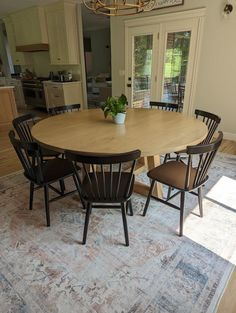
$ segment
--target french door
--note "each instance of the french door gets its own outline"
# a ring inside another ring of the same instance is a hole
[[[195,85],[194,75],[196,71],[197,64],[196,60],[197,52],[199,45],[199,18],[191,18],[171,21],[170,18],[166,21],[152,23],[148,25],[140,25],[136,26],[134,21],[131,25],[126,25],[126,87],[126,91],[131,107],[148,107],[150,101],[161,101],[173,103],[178,103],[185,113],[190,113],[193,100],[193,92]],[[148,24],[143,17],[143,22]]]

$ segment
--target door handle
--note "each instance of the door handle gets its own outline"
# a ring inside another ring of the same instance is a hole
[[[131,87],[131,84],[129,83],[128,82],[127,87]]]

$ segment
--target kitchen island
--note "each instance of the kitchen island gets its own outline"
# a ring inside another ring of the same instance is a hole
[[[0,125],[4,125],[11,124],[12,120],[18,115],[17,112],[16,104],[14,94],[14,86],[2,86],[4,87],[0,87]]]

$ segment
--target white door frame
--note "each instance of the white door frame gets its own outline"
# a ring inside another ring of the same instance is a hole
[[[159,32],[159,25],[146,25],[148,26],[143,26],[133,27],[128,30],[128,41],[127,39],[128,47],[127,51],[133,51],[134,46],[134,42],[133,38],[136,36],[149,35],[153,35],[153,50],[157,51],[156,50],[158,43],[157,37]],[[133,63],[134,59],[131,53],[127,53],[127,67],[125,73],[125,81],[129,83],[131,83],[131,87],[127,87],[127,83],[126,86],[126,95],[128,99],[132,99],[132,98],[134,83],[133,81],[129,81],[128,77],[132,77],[132,72],[134,65]],[[152,57],[152,63],[151,82],[151,86],[155,83],[156,75],[154,70],[152,70],[157,68],[156,60],[157,59]],[[151,95],[152,99],[156,96],[153,92]],[[155,90],[151,89],[152,92]]]
[[[190,48],[190,52],[192,56],[192,62],[188,65],[187,74],[187,83],[185,97],[184,114],[193,115],[196,90],[196,86],[202,39],[204,22],[206,11],[205,7],[200,9],[190,10],[181,12],[164,14],[162,15],[157,15],[149,17],[131,19],[124,22],[125,24],[125,90],[127,95],[130,92],[127,86],[129,74],[128,72],[129,60],[129,35],[132,30],[132,28],[149,26],[160,24],[160,33],[159,44],[162,50],[165,47],[166,33],[171,31],[171,25],[175,31],[179,26],[179,31],[186,30],[185,23],[188,24],[188,30],[191,30],[195,40],[191,40]],[[162,68],[156,69],[157,79],[161,83],[157,85],[156,95],[153,93],[153,100],[161,100],[156,98],[158,93],[160,98],[163,75],[163,65]],[[158,65],[164,64],[163,59],[164,51],[160,51],[158,61]]]

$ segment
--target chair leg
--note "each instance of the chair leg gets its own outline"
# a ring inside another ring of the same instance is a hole
[[[63,195],[64,195],[65,190],[65,186],[64,179],[60,179],[59,182],[62,196]]]
[[[45,207],[46,215],[47,227],[51,226],[50,225],[50,219],[49,204],[49,196],[48,185],[44,185],[44,193]]]
[[[155,180],[152,180],[151,185],[150,187],[148,196],[146,202],[143,213],[143,216],[145,216],[150,202],[150,200],[154,186],[155,182]]]
[[[33,202],[34,190],[34,183],[32,182],[30,182],[30,193],[29,206],[29,210],[32,210],[33,206]]]
[[[172,187],[169,186],[168,189],[167,196],[166,200],[169,200],[170,196],[171,198]]]
[[[198,197],[199,207],[200,217],[203,217],[203,212],[202,197],[202,187],[199,187],[198,190]]]
[[[126,213],[124,203],[121,203],[121,207],[122,217],[124,230],[125,240],[125,245],[128,246],[129,246],[128,228],[127,225]]]
[[[74,174],[73,176],[72,176],[77,190],[80,198],[81,204],[82,202],[83,209],[86,209],[86,206],[84,200],[83,200],[81,195],[80,192],[79,186],[76,178]]]
[[[163,161],[163,163],[166,163],[169,158],[170,160],[170,154],[168,153],[167,155],[166,153]]]
[[[90,213],[91,215],[91,210],[92,206],[91,203],[88,203],[87,209],[86,210],[86,214],[84,228],[83,235],[83,239],[82,243],[83,245],[86,244],[87,232],[89,223]]]
[[[132,202],[131,199],[127,201],[126,204],[126,213],[127,215],[129,211],[130,216],[133,216]]]
[[[184,213],[184,208],[185,196],[185,192],[183,191],[181,191],[180,207],[180,225],[179,236],[182,236],[183,234],[183,229]]]
[[[132,201],[130,198],[129,203],[130,216],[133,216],[133,210],[132,205]]]

